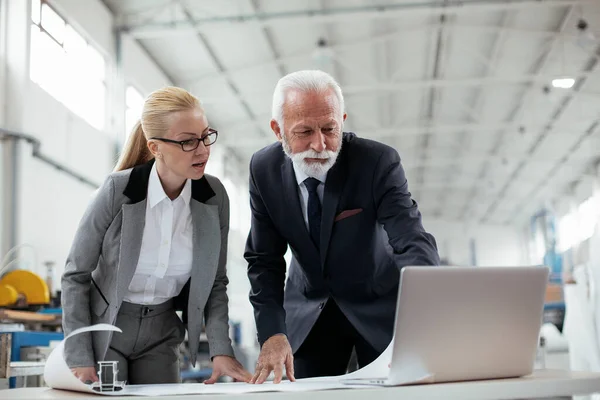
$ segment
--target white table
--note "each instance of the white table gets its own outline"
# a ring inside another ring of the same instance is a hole
[[[197,395],[152,397],[164,400],[187,399],[222,400],[238,400],[244,398],[276,400],[333,400],[374,399],[378,400],[395,399],[433,399],[455,400],[527,399],[569,398],[576,395],[587,395],[600,392],[600,373],[546,370],[536,371],[533,375],[522,378],[423,385],[387,388],[377,387],[370,387],[363,389],[329,390],[306,392],[275,392],[238,395]],[[17,389],[0,390],[0,399],[112,399],[131,400],[137,398],[128,396],[112,396],[108,397],[90,394],[55,390],[47,388],[23,388]]]

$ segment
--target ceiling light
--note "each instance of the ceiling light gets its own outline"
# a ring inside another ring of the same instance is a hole
[[[320,38],[317,43],[317,46],[312,55],[313,61],[317,66],[318,68],[325,69],[333,64],[334,53],[325,38]]]
[[[576,44],[583,48],[588,48],[592,46],[595,46],[598,41],[598,39],[592,30],[588,29],[589,27],[588,21],[584,19],[580,19],[576,26],[578,31],[579,31],[577,35]]]
[[[575,79],[571,78],[560,78],[552,80],[552,86],[556,88],[567,89],[568,89],[572,88],[575,83]]]

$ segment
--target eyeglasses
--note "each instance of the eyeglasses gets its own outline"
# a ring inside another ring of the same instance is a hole
[[[208,133],[200,138],[194,138],[181,141],[177,141],[165,138],[153,137],[149,139],[154,140],[158,140],[163,142],[172,143],[180,145],[184,152],[190,152],[196,150],[201,142],[207,147],[215,143],[217,139],[218,135],[218,131],[211,128]]]

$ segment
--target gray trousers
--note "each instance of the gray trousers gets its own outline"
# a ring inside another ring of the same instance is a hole
[[[119,311],[115,325],[121,329],[122,333],[114,332],[104,361],[118,361],[118,380],[131,384],[174,383],[180,383],[179,346],[185,338],[185,327],[173,308],[173,300],[157,305],[150,305],[146,306],[123,302]]]

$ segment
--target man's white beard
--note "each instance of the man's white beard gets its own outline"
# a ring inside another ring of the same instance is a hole
[[[324,176],[335,163],[342,146],[342,137],[340,134],[340,142],[338,146],[337,151],[325,150],[321,152],[317,152],[311,149],[300,153],[293,153],[284,133],[282,135],[282,145],[284,152],[292,161],[295,167],[304,172],[307,176],[315,178]],[[326,159],[326,161],[322,163],[318,162],[307,162],[305,158],[322,159]]]

